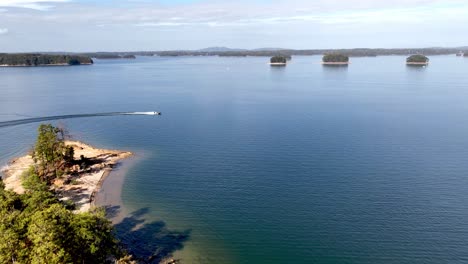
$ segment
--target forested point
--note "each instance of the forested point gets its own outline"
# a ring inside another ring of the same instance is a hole
[[[84,213],[74,213],[74,204],[59,200],[57,194],[50,188],[51,180],[60,176],[67,164],[73,163],[73,148],[65,146],[63,141],[64,131],[51,125],[41,125],[38,130],[39,135],[33,150],[33,155],[36,165],[31,167],[22,177],[22,182],[25,192],[20,194],[5,189],[4,183],[0,179],[0,263],[48,263],[52,264],[65,263],[106,263],[110,261],[117,263],[133,263],[131,256],[126,256],[115,237],[112,226],[110,221],[106,219],[104,210],[96,210]]]
[[[71,65],[92,64],[93,62],[91,58],[86,56],[72,55],[61,55],[39,54],[29,54],[25,53],[23,54],[0,54],[0,65],[5,66],[37,66],[60,65]]]
[[[335,63],[345,63],[349,62],[349,57],[345,55],[337,53],[328,53],[330,54],[325,54],[322,59],[323,62],[328,63],[328,62]]]
[[[409,57],[408,57],[406,61],[408,63],[427,63],[429,60],[429,58],[423,55],[413,55]]]
[[[98,59],[136,59],[136,58],[135,54],[123,53],[124,54],[119,53],[109,52],[96,52],[92,53],[80,53],[79,55],[85,56]]]

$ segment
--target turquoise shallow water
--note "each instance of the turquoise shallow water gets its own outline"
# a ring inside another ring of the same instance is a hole
[[[320,57],[295,57],[286,68],[269,68],[266,58],[227,58],[209,57],[141,58],[136,60],[98,61],[93,66],[40,68],[0,68],[0,121],[19,118],[18,114],[32,116],[130,111],[162,111],[164,116],[118,116],[63,120],[74,137],[102,147],[133,150],[140,159],[127,169],[121,199],[126,212],[141,212],[143,218],[160,224],[148,226],[141,238],[149,241],[156,239],[148,234],[164,225],[165,245],[176,251],[178,242],[185,246],[174,254],[188,263],[466,263],[468,258],[468,59],[451,56],[434,56],[428,68],[405,67],[403,57],[354,58],[348,68],[330,68],[319,65]],[[0,129],[0,163],[22,154],[34,143],[36,123]]]

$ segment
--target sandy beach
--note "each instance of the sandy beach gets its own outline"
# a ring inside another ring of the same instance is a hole
[[[94,206],[106,208],[108,212],[107,218],[115,224],[121,222],[129,213],[124,206],[121,197],[124,184],[125,176],[126,178],[129,169],[133,167],[143,159],[141,155],[135,154],[130,157],[126,159],[122,164],[114,168],[111,173],[111,177],[105,177],[102,181],[96,193],[94,200]]]
[[[286,63],[269,63],[269,65],[274,66],[285,66],[288,64]]]
[[[349,62],[321,62],[322,65],[348,65],[351,63]]]
[[[132,156],[132,152],[113,150],[101,149],[95,148],[87,144],[77,141],[66,141],[65,145],[74,147],[74,156],[78,161],[82,155],[89,159],[96,160],[95,164],[82,170],[78,168],[74,168],[73,175],[67,174],[59,178],[52,184],[51,188],[58,193],[61,200],[70,200],[75,203],[77,212],[86,212],[93,206],[96,193],[98,192],[102,183],[106,177],[119,162],[121,160]],[[30,166],[34,165],[34,161],[30,155],[26,155],[12,160],[1,172],[3,175],[3,180],[7,189],[20,193],[24,192],[21,182],[21,176]]]
[[[424,66],[429,65],[429,62],[408,62],[405,64],[409,65]]]

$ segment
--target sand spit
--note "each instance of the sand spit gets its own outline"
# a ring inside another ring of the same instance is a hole
[[[82,155],[86,158],[93,161],[94,164],[85,168],[81,168],[77,164],[72,169],[72,173],[63,176],[56,180],[51,188],[57,192],[62,200],[70,200],[74,202],[78,212],[87,212],[93,205],[95,196],[105,178],[119,162],[121,160],[131,156],[132,152],[102,149],[98,149],[84,143],[77,141],[66,141],[65,145],[74,147],[74,155],[76,160],[80,160]],[[31,166],[35,164],[30,154],[14,159],[1,171],[3,174],[3,180],[7,188],[21,194],[24,192],[21,182],[21,175]]]

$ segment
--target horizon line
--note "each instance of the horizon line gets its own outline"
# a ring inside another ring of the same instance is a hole
[[[102,51],[104,50],[96,51],[32,51],[10,52],[0,52],[0,54],[11,54],[15,53],[19,54],[26,53],[114,53],[137,52],[243,52],[241,51],[247,52],[251,51],[255,52],[288,51],[318,51],[341,50],[420,50],[431,49],[468,50],[468,43],[467,46],[434,47],[404,48],[379,48],[358,47],[350,48],[310,48],[302,49],[280,48],[255,48],[251,49],[237,48],[232,48],[221,46],[215,46],[197,49],[185,49],[163,50],[124,50]],[[227,50],[212,51],[208,51],[212,48],[221,48]]]

